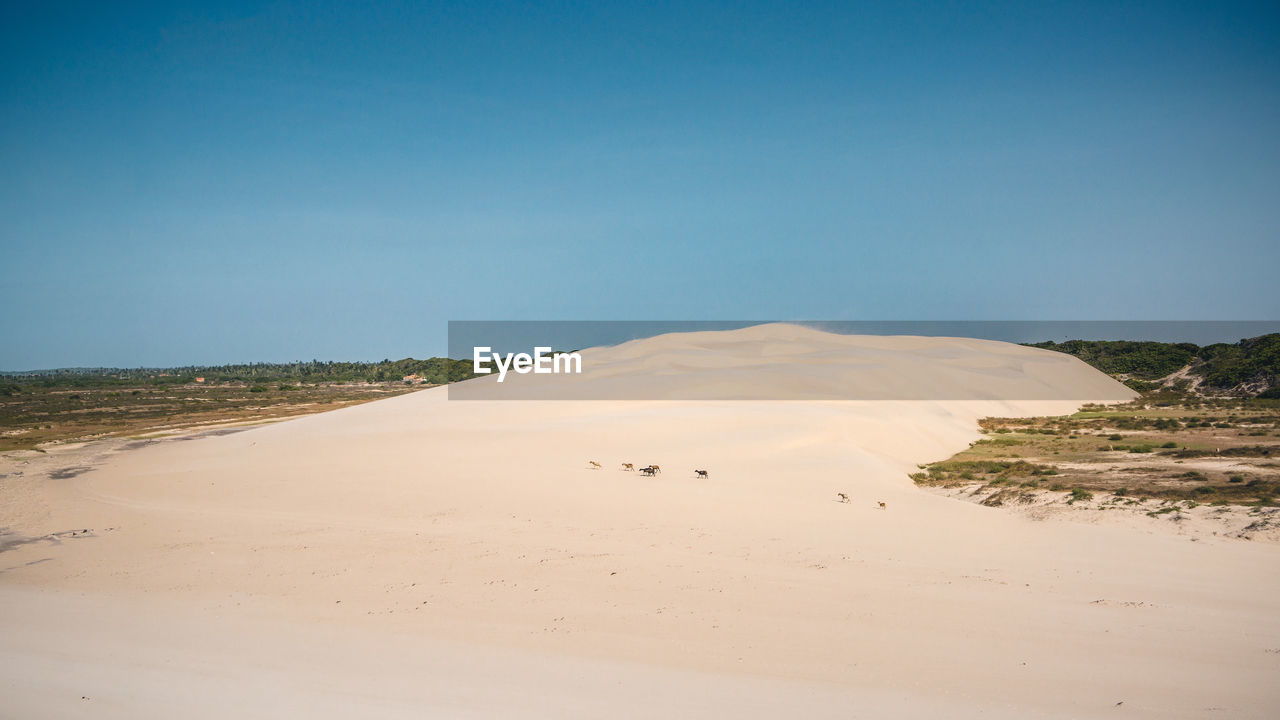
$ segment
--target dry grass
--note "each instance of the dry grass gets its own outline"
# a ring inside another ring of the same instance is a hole
[[[423,387],[392,383],[325,383],[290,386],[277,383],[253,386],[244,383],[194,384],[155,386],[84,388],[48,388],[37,385],[25,386],[20,393],[0,398],[0,451],[37,448],[50,443],[120,436],[132,436],[231,423],[263,421],[330,410],[399,394]]]
[[[1031,500],[1037,490],[1072,492],[1070,502],[1089,499],[1090,493],[1108,493],[1120,497],[1194,501],[1200,503],[1274,506],[1280,491],[1280,409],[1274,401],[1242,400],[1208,400],[1164,394],[1113,407],[1088,407],[1072,416],[1029,418],[986,418],[979,424],[987,437],[946,461],[924,466],[912,477],[918,484],[945,487],[979,484],[989,491],[987,504]]]

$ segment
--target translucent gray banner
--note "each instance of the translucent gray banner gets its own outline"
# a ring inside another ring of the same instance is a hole
[[[1030,400],[1123,401],[1135,396],[1126,386],[1068,354],[1018,344],[1074,340],[1122,340],[1212,344],[1280,331],[1280,322],[970,321],[813,321],[779,323],[763,321],[450,321],[449,357],[472,361],[484,375],[449,386],[450,400]]]

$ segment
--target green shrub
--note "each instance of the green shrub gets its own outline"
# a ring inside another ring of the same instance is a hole
[[[1087,501],[1092,500],[1093,494],[1090,492],[1081,488],[1075,488],[1071,490],[1071,499],[1067,502],[1072,503],[1078,501]]]
[[[1104,372],[1110,374],[1128,374],[1144,380],[1154,380],[1170,374],[1191,362],[1199,348],[1192,344],[1173,344],[1143,341],[1094,341],[1074,340],[1061,343],[1049,342],[1037,343],[1032,346],[1074,355]]]

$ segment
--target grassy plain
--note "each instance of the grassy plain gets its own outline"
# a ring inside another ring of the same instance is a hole
[[[1280,401],[1264,399],[1208,399],[1165,390],[1120,406],[1087,406],[1070,417],[986,418],[979,422],[986,437],[949,459],[924,466],[911,477],[917,484],[947,488],[981,485],[984,505],[1001,505],[1012,502],[1030,502],[1043,490],[1071,493],[1067,501],[1092,500],[1096,494],[1109,494],[1121,502],[1155,499],[1203,504],[1275,506],[1280,492]]]
[[[49,443],[150,435],[196,428],[265,421],[323,411],[397,395],[424,387],[400,382],[366,383],[334,383],[330,382],[295,384],[273,382],[269,383],[164,384],[142,383],[135,385],[88,385],[82,388],[34,383],[12,386],[0,398],[0,451],[35,449]]]

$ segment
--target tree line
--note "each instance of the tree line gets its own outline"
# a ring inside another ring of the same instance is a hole
[[[1060,343],[1050,342],[1028,344],[1033,347],[1058,351],[1076,356],[1098,369],[1112,375],[1125,374],[1141,383],[1163,378],[1187,366],[1189,376],[1203,380],[1202,388],[1215,392],[1244,394],[1268,397],[1280,396],[1280,332],[1241,340],[1236,343],[1220,343],[1203,346],[1187,343],[1170,343],[1127,341],[1092,341],[1074,340]]]
[[[435,357],[422,360],[411,358],[373,362],[341,362],[317,360],[287,363],[259,363],[161,368],[71,368],[24,372],[6,372],[2,374],[4,385],[40,384],[49,387],[85,387],[109,385],[156,385],[193,383],[199,376],[206,383],[244,383],[285,382],[300,383],[383,382],[400,381],[407,376],[416,376],[428,384],[445,384],[474,377],[472,361]]]

